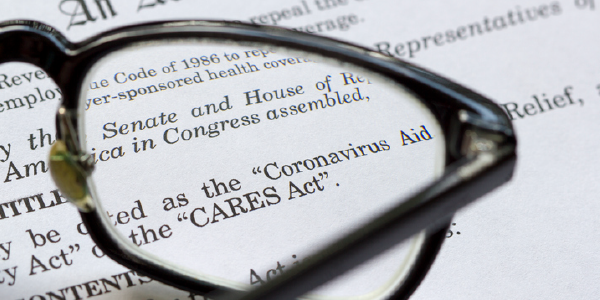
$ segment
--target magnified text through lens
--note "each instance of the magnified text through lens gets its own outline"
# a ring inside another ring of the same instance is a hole
[[[95,161],[93,197],[99,201],[109,221],[126,241],[169,262],[194,271],[201,277],[241,288],[265,283],[293,267],[319,249],[364,224],[438,176],[443,164],[443,136],[437,122],[428,109],[408,91],[382,76],[350,64],[284,48],[255,44],[192,40],[188,41],[165,41],[135,45],[110,54],[98,61],[84,81],[85,92],[81,96],[81,111],[85,118],[85,146]],[[316,291],[320,298],[341,297],[360,299],[383,296],[401,284],[417,254],[424,238],[421,234]]]

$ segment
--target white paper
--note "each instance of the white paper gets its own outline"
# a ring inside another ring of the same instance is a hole
[[[600,209],[596,150],[599,145],[600,81],[597,37],[600,29],[600,9],[594,1],[507,1],[501,2],[451,1],[406,2],[388,1],[265,1],[250,4],[239,1],[225,1],[211,4],[188,1],[132,1],[125,3],[99,1],[104,17],[94,1],[7,1],[0,4],[1,20],[30,19],[42,21],[58,29],[70,40],[79,41],[107,29],[152,20],[183,19],[226,19],[251,21],[313,31],[391,53],[453,79],[503,104],[513,116],[518,139],[518,164],[512,181],[457,214],[447,240],[429,273],[411,299],[589,299],[599,295],[600,256],[597,252],[600,226],[596,213]],[[97,259],[90,254],[93,242],[78,232],[76,209],[69,204],[40,209],[38,200],[32,201],[34,211],[27,213],[22,200],[19,205],[20,215],[15,216],[9,204],[3,205],[8,218],[0,221],[4,250],[11,246],[10,258],[0,263],[0,293],[12,299],[52,299],[49,293],[63,293],[67,299],[87,298],[104,290],[102,278],[119,282],[123,288],[93,298],[100,299],[202,299],[138,276],[104,257]],[[3,128],[0,137],[0,155],[1,179],[5,181],[9,161],[15,161],[15,167],[45,159],[48,145],[41,149],[40,134],[53,133],[53,115],[58,103],[58,93],[48,79],[34,79],[36,68],[12,64],[0,68],[0,74],[15,76],[33,73],[16,80],[23,85],[0,91],[0,101],[37,92],[36,87],[47,97],[56,91],[56,98],[35,104],[41,118],[29,124],[18,123],[22,132],[30,132],[37,139],[30,141],[20,133],[17,137],[9,128]],[[47,206],[57,202],[48,173],[23,179],[27,184],[2,184],[0,202],[6,203],[39,193]],[[45,263],[55,255],[55,265],[62,261],[62,267],[44,272],[39,266],[31,276],[31,255]],[[281,9],[299,6],[303,15],[279,20]],[[72,19],[67,13],[85,2],[92,20],[80,14]],[[35,248],[28,230],[33,234],[45,234],[46,245]],[[344,20],[356,20],[345,29]],[[13,228],[11,221],[27,224]],[[5,258],[5,252],[0,250],[0,258]]]

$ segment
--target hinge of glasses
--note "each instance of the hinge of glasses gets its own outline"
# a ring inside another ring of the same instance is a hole
[[[57,124],[60,138],[57,139],[50,152],[50,170],[52,178],[63,195],[71,202],[77,206],[80,211],[89,212],[94,209],[93,203],[87,183],[87,179],[91,174],[94,168],[94,163],[92,157],[82,152],[79,145],[76,132],[72,122],[72,116],[75,112],[69,111],[63,107],[60,107],[57,116]]]
[[[459,171],[460,177],[469,178],[475,176],[482,170],[495,163],[499,156],[505,137],[496,131],[472,126],[464,131],[461,147],[461,154],[469,158],[473,159],[473,163],[463,166]],[[462,110],[459,113],[459,119],[464,123],[480,123],[473,119],[479,118],[475,114]]]

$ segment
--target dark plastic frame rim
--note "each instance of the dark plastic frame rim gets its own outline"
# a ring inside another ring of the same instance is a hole
[[[81,82],[94,62],[107,53],[135,42],[163,39],[194,37],[266,43],[294,48],[344,60],[391,78],[417,95],[436,115],[446,137],[446,172],[439,180],[420,193],[411,198],[409,207],[399,207],[374,222],[343,240],[344,248],[336,244],[310,263],[247,295],[246,299],[275,299],[294,298],[317,286],[323,279],[312,266],[323,261],[330,263],[329,274],[333,268],[340,273],[389,246],[390,242],[380,235],[397,237],[392,231],[408,236],[418,228],[429,228],[436,235],[428,240],[434,258],[444,238],[448,220],[456,210],[508,180],[512,175],[516,158],[515,150],[516,142],[510,122],[501,109],[486,98],[459,85],[413,65],[348,43],[273,27],[224,22],[186,21],[158,22],[131,26],[107,32],[77,44],[71,43],[51,27],[32,21],[13,21],[0,24],[0,63],[14,61],[28,62],[45,69],[63,91],[63,108],[76,113],[67,117],[74,127],[78,128],[77,111]],[[112,258],[122,264],[179,288],[215,296],[215,292],[223,292],[222,287],[198,281],[155,264],[123,247],[109,233],[103,224],[100,212],[80,213],[83,220],[95,241]],[[467,157],[463,152],[464,134],[468,129],[493,136],[500,150],[493,153],[495,162],[476,173],[476,177],[460,176],[460,170],[474,163],[478,157]],[[394,298],[407,298],[417,286],[426,272],[421,272],[419,279],[406,295],[395,294]],[[431,257],[419,257],[419,261],[433,261]],[[81,152],[76,144],[72,152]],[[344,266],[336,256],[343,256]],[[288,284],[294,278],[294,285]],[[62,137],[60,129],[56,133]],[[432,221],[438,222],[430,227]]]

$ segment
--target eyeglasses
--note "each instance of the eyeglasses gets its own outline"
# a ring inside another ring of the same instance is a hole
[[[421,68],[348,43],[278,28],[222,22],[184,21],[145,24],[114,30],[74,45],[50,27],[36,22],[17,21],[0,25],[0,63],[19,61],[33,64],[44,69],[64,93],[57,117],[57,140],[50,153],[51,175],[64,195],[79,208],[82,219],[95,243],[106,255],[126,267],[177,288],[213,298],[274,299],[296,298],[310,292],[309,298],[407,298],[421,282],[445,238],[448,223],[455,211],[510,179],[516,159],[516,142],[510,121],[497,106],[483,96]]]

